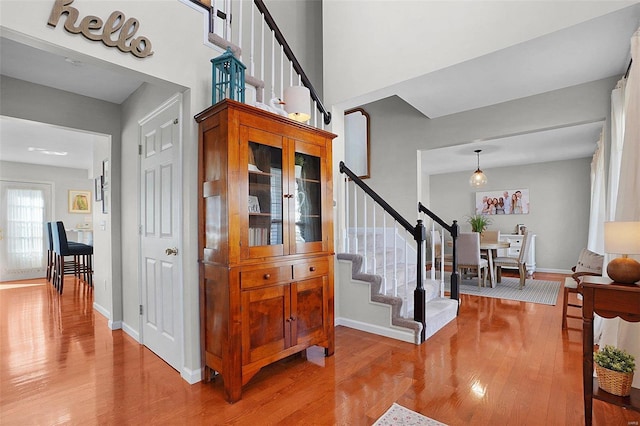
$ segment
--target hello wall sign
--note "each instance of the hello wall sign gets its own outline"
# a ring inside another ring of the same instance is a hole
[[[150,40],[143,36],[134,37],[141,26],[136,18],[126,18],[123,12],[117,11],[112,12],[105,22],[97,16],[89,15],[81,19],[78,25],[76,25],[79,15],[79,11],[71,5],[74,0],[56,0],[53,7],[48,22],[49,26],[56,27],[62,15],[67,15],[64,25],[65,30],[73,34],[81,34],[86,38],[93,41],[102,41],[107,47],[116,47],[124,53],[130,53],[139,58],[143,58],[153,55],[152,46]]]

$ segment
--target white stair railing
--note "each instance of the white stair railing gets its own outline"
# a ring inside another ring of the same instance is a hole
[[[362,190],[352,181],[347,179],[344,194],[346,230],[346,240],[344,246],[347,253],[360,254],[363,258],[363,272],[382,275],[383,283],[380,292],[390,296],[398,297],[403,300],[401,315],[406,318],[413,318],[413,292],[415,288],[417,254],[409,233],[406,237],[399,232],[398,223],[390,214],[376,204],[368,194]],[[387,226],[390,219],[393,226]],[[378,227],[377,223],[382,223],[382,227]],[[387,257],[391,252],[392,258]]]
[[[212,0],[210,9],[211,19],[209,41],[224,49],[229,46],[239,60],[248,57],[248,75],[244,75],[246,84],[255,87],[255,97],[257,105],[269,109],[274,98],[283,99],[284,89],[295,84],[307,86],[311,93],[310,106],[312,113],[309,125],[323,129],[330,121],[330,114],[321,102],[319,97],[297,60],[262,0],[247,1],[239,0]],[[193,2],[209,8],[206,1],[190,0]],[[256,76],[256,63],[259,63],[259,72]],[[256,19],[256,13],[261,15],[262,19]],[[260,47],[256,50],[256,42]],[[270,55],[265,52],[270,49]]]

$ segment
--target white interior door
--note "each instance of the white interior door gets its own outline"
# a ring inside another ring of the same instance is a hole
[[[182,361],[182,291],[180,265],[181,251],[180,208],[180,134],[180,97],[177,96],[141,121],[141,156],[141,260],[140,264],[141,276],[141,308],[142,322],[141,339],[142,343],[180,372]]]
[[[46,273],[48,242],[45,223],[51,216],[51,184],[0,180],[0,235],[0,281],[10,281],[44,277]]]

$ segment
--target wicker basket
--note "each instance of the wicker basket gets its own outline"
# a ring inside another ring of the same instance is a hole
[[[631,391],[631,385],[633,381],[634,373],[624,373],[611,370],[602,367],[595,363],[596,372],[600,389],[618,396],[629,396]]]

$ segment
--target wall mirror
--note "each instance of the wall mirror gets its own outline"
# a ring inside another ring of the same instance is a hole
[[[345,112],[345,120],[344,124],[345,132],[345,165],[355,173],[359,177],[363,179],[370,177],[370,150],[369,139],[370,135],[369,128],[369,114],[361,108],[355,108]]]

